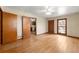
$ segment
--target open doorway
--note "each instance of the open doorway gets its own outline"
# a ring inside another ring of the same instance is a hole
[[[31,24],[30,27],[31,34],[32,34],[36,35],[36,18],[30,17]]]
[[[67,19],[65,18],[61,19],[57,19],[57,34],[60,34],[67,35]]]

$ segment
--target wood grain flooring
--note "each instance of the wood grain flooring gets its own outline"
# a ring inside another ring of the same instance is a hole
[[[65,52],[79,52],[79,39],[68,37],[60,35],[50,34],[44,34],[36,36],[34,35],[30,35],[32,36],[28,39],[21,40],[17,40],[17,42],[10,43],[5,45],[0,45],[0,53],[57,53],[62,52],[60,53]]]

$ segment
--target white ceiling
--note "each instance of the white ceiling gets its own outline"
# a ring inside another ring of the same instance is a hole
[[[79,11],[79,6],[48,6],[50,7],[52,11],[55,11],[50,13],[53,13],[50,15],[46,15],[46,9],[47,11],[46,6],[8,6],[8,7],[13,9],[24,10],[24,11],[32,13],[38,16],[45,17],[46,18],[58,16],[70,14],[74,13],[78,13]]]

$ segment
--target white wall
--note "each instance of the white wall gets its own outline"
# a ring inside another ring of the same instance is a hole
[[[37,30],[37,34],[39,34],[46,33],[48,30],[47,31],[48,27],[47,29],[48,24],[46,23],[48,23],[46,19],[42,18],[39,18],[39,16],[36,22]]]
[[[79,25],[78,27],[79,23],[79,13],[75,13],[75,14],[63,16],[51,18],[50,20],[54,19],[55,21],[55,25],[54,23],[55,28],[54,29],[56,34],[57,32],[57,19],[67,18],[67,35],[72,36],[79,37]]]
[[[17,18],[17,39],[23,38],[22,37],[22,19],[21,21],[22,17],[23,16],[18,15]]]
[[[8,12],[11,13],[16,14],[18,19],[17,22],[17,37],[18,39],[22,37],[22,29],[21,16],[25,16],[37,18],[37,24],[36,22],[37,26],[36,24],[37,28],[36,26],[37,34],[40,34],[48,32],[47,31],[47,20],[41,17],[35,15],[31,13],[26,12],[22,10],[12,9],[4,6],[2,7],[1,7],[4,12]]]

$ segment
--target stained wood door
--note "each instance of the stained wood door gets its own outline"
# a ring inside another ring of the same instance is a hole
[[[1,9],[0,11],[0,44],[1,42]]]
[[[17,28],[16,30],[17,26],[17,16],[14,14],[3,12],[3,44],[9,43],[15,41],[16,41],[17,37]]]
[[[49,20],[48,23],[48,33],[54,33],[54,20]]]
[[[23,16],[23,38],[26,39],[30,37],[30,18],[25,16]]]

